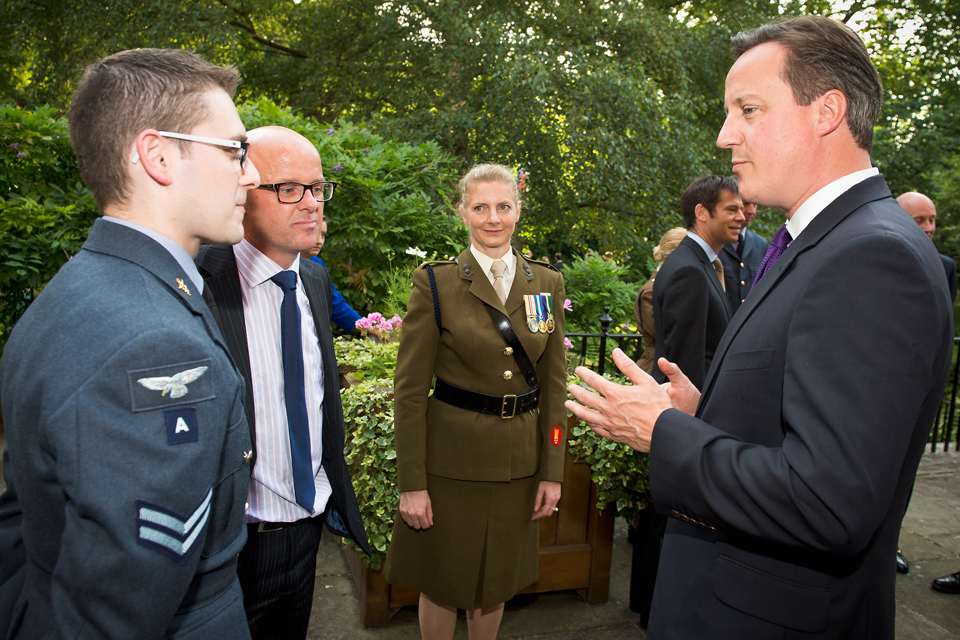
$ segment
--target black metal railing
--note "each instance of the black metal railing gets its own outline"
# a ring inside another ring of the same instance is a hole
[[[955,451],[960,451],[960,439],[954,431],[954,427],[957,420],[957,410],[958,380],[960,380],[960,344],[960,338],[954,337],[953,359],[951,373],[948,379],[944,395],[942,400],[929,437],[930,451],[934,451],[941,442],[943,452],[948,451],[952,440]]]
[[[609,329],[612,319],[609,315],[609,307],[605,307],[603,315],[599,317],[601,333],[567,333],[566,337],[570,339],[576,349],[577,359],[573,364],[577,366],[586,366],[596,371],[599,375],[603,375],[608,361],[613,369],[616,370],[608,350],[608,340],[615,340],[618,348],[629,355],[628,346],[633,342],[633,359],[637,360],[643,352],[642,334],[610,333]],[[591,339],[598,339],[599,343],[595,346],[591,345]],[[579,346],[573,341],[579,338]]]

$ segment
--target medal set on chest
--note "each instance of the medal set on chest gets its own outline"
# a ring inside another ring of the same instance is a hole
[[[555,326],[555,321],[552,312],[552,294],[548,293],[542,293],[539,295],[523,295],[527,319],[527,326],[532,333],[553,333]]]

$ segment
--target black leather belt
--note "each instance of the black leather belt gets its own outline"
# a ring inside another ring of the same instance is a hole
[[[438,378],[434,390],[433,397],[443,402],[463,409],[490,415],[495,415],[505,419],[509,419],[515,416],[537,408],[539,400],[539,386],[530,391],[519,395],[512,394],[504,396],[496,396],[471,391],[446,383]]]

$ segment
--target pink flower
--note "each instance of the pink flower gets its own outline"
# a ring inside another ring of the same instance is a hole
[[[574,346],[572,342],[569,338],[565,337],[564,338],[564,345],[565,349],[572,349]]]
[[[372,323],[379,323],[384,320],[383,315],[378,312],[374,312],[367,316],[368,320]]]
[[[568,311],[572,311],[572,303],[570,299],[565,299],[563,305],[564,310]]]

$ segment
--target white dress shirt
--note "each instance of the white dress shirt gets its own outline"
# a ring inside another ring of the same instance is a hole
[[[512,250],[508,250],[506,254],[501,258],[504,262],[506,266],[503,277],[504,298],[508,298],[516,274],[517,260],[516,256]],[[490,282],[492,286],[495,278],[491,272],[491,267],[495,259],[489,257],[479,251],[471,244],[470,249],[479,266]]]
[[[293,478],[288,425],[284,400],[280,314],[283,290],[269,278],[283,270],[244,238],[233,247],[240,278],[255,409],[257,460],[253,470],[248,496],[247,522],[293,522],[313,515],[297,504]],[[313,514],[322,513],[332,492],[329,481],[322,467],[322,427],[323,371],[317,331],[300,276],[298,256],[288,270],[297,272],[297,298],[301,319],[305,392],[316,493]]]
[[[879,173],[877,168],[873,167],[868,169],[855,172],[842,177],[823,187],[803,202],[786,224],[787,229],[793,239],[797,238],[816,216],[841,195],[857,184]]]

